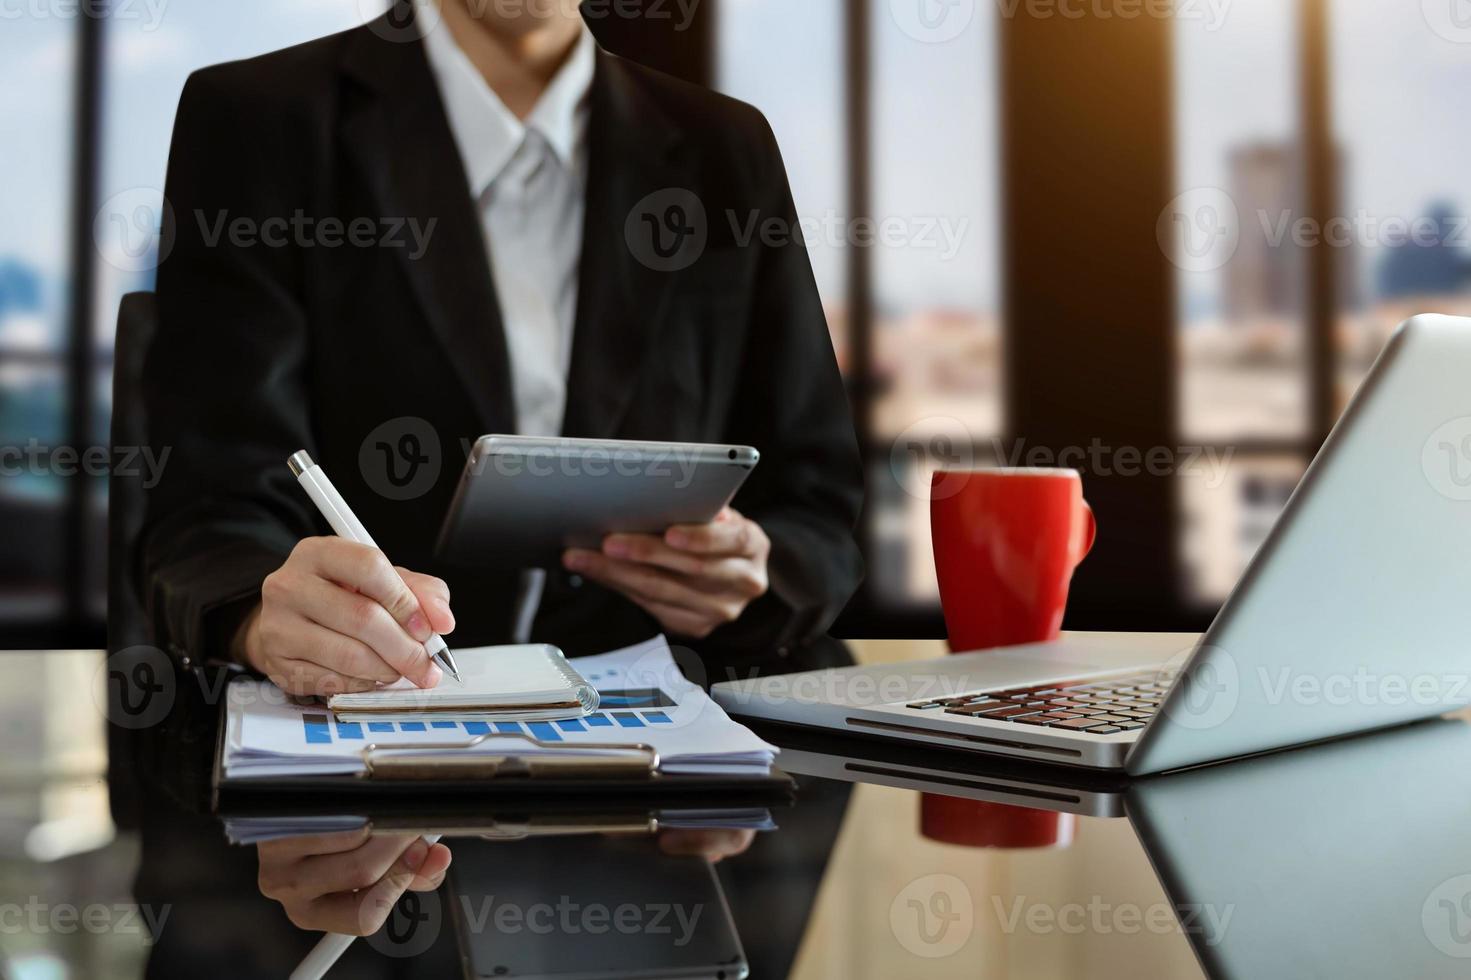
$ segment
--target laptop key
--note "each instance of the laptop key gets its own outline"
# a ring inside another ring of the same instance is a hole
[[[1103,726],[1107,724],[1088,717],[1083,718],[1069,719],[1060,721],[1053,723],[1050,727],[1073,730],[1085,730]]]
[[[963,704],[945,709],[947,713],[969,715],[977,715],[983,713],[991,712],[1017,706],[1007,702],[986,702],[978,704]]]
[[[927,710],[942,708],[942,704],[938,702],[919,702],[907,705],[910,709]]]
[[[1144,722],[1136,721],[1118,723],[1118,727],[1123,730],[1132,730],[1144,727]]]
[[[1014,706],[986,711],[982,710],[974,713],[968,712],[961,713],[970,713],[975,717],[991,720],[999,720],[1008,719],[1018,715],[1029,715],[1042,713],[1040,707],[1036,706],[1012,705]]]
[[[1111,734],[1120,732],[1124,730],[1123,728],[1112,726],[1102,726],[1104,727],[1093,728],[1088,730],[1090,734]]]

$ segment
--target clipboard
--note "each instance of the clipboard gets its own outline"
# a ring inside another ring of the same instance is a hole
[[[708,812],[703,794],[694,794],[689,798],[658,803],[599,799],[590,806],[588,800],[575,798],[523,800],[500,806],[487,807],[481,799],[423,801],[398,797],[355,801],[356,807],[323,800],[291,802],[278,798],[244,800],[215,813],[222,820],[319,817],[360,818],[381,833],[466,837],[509,842],[546,837],[589,836],[650,836],[670,825],[685,826],[681,818],[692,812]],[[766,812],[786,810],[792,803],[790,798],[774,805],[770,800],[749,800],[749,807],[729,807]]]
[[[363,747],[364,772],[352,774],[233,778],[225,775],[223,763],[227,725],[221,704],[211,780],[213,808],[217,809],[235,800],[289,796],[298,800],[315,796],[354,799],[412,796],[422,805],[426,791],[442,797],[505,801],[528,798],[562,799],[590,797],[641,801],[695,795],[724,802],[728,799],[790,801],[796,788],[790,776],[776,768],[760,776],[667,774],[659,771],[659,753],[644,743],[599,746],[596,752],[542,742],[527,734],[490,732],[467,740],[390,748],[369,743]],[[531,755],[515,751],[528,743],[550,751]],[[504,744],[504,752],[487,752],[483,747],[487,740]]]

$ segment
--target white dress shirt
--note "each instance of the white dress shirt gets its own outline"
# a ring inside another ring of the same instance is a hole
[[[471,193],[479,208],[510,359],[518,433],[551,437],[561,433],[576,311],[586,189],[588,95],[594,75],[595,42],[585,26],[573,50],[524,122],[509,110],[455,42],[448,28],[433,10],[419,20],[430,27],[424,35],[425,48],[469,182]]]
[[[573,50],[524,122],[509,110],[453,39],[436,10],[423,9],[434,0],[416,0],[426,54],[481,217],[511,365],[517,433],[551,437],[561,434],[576,310],[586,191],[588,95],[594,75],[595,43],[585,25]],[[512,633],[513,642],[528,642],[545,584],[545,570],[523,570]]]

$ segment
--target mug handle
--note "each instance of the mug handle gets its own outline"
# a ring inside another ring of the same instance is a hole
[[[1097,524],[1093,510],[1086,500],[1080,500],[1085,523],[1084,542],[1077,559],[1079,563],[1088,555],[1096,540]]]

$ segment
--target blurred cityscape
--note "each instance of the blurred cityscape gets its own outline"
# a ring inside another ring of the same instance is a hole
[[[872,210],[875,217],[910,222],[909,243],[872,245],[873,309],[870,504],[873,579],[880,597],[897,605],[933,605],[936,595],[928,531],[926,458],[906,451],[910,440],[945,459],[995,463],[991,440],[1004,434],[1004,322],[998,283],[1000,266],[995,25],[982,16],[947,44],[921,45],[898,30],[881,0],[872,0]],[[1179,552],[1190,598],[1207,607],[1227,594],[1307,464],[1309,358],[1303,321],[1304,249],[1287,232],[1302,213],[1292,6],[1268,0],[1240,0],[1219,33],[1181,24],[1176,41],[1177,186],[1222,188],[1236,207],[1236,252],[1217,269],[1178,272],[1178,431],[1181,442],[1233,451],[1219,481],[1181,475]],[[1471,315],[1471,270],[1461,161],[1471,148],[1454,94],[1471,82],[1471,66],[1395,5],[1334,1],[1335,75],[1340,212],[1352,220],[1349,241],[1336,245],[1338,325],[1332,354],[1339,402],[1346,403],[1396,324],[1418,311]],[[67,328],[72,300],[60,216],[67,211],[69,23],[22,22],[0,41],[0,76],[9,91],[44,90],[47,103],[0,99],[0,119],[35,135],[19,152],[0,159],[0,179],[27,192],[8,196],[0,240],[0,447],[61,445],[74,437],[67,418]],[[842,0],[723,0],[716,9],[716,85],[763,108],[779,137],[800,213],[822,227],[845,215],[849,200]],[[155,213],[177,92],[192,67],[283,46],[361,21],[357,0],[328,0],[304,6],[269,0],[270,12],[178,0],[158,30],[145,36],[133,25],[108,25],[101,197],[132,193]],[[48,614],[58,600],[66,481],[38,473],[7,473],[0,481],[0,622]],[[149,257],[111,254],[104,243],[91,310],[97,354],[90,441],[106,440],[112,328],[119,296],[152,283]],[[850,372],[848,238],[807,242],[840,362]],[[917,230],[938,219],[956,230],[952,250],[924,247]],[[106,498],[98,478],[88,500],[99,521]],[[1402,147],[1425,145],[1408,161]]]

